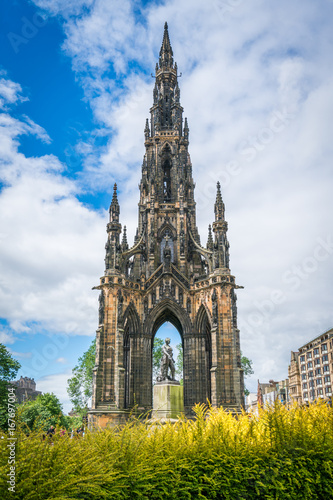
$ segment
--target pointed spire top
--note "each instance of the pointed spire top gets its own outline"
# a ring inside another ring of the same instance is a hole
[[[117,185],[115,182],[113,189],[113,195],[111,205],[113,205],[118,204],[117,193]]]
[[[119,217],[120,209],[117,196],[117,185],[115,182],[113,189],[113,194],[111,203],[109,211],[110,213],[110,221],[118,222],[119,221]]]
[[[128,249],[127,234],[127,230],[125,225],[124,228],[122,240],[122,247],[123,251],[127,250]]]
[[[221,188],[219,180],[217,183],[217,190],[216,203],[223,203],[222,201]]]
[[[144,131],[145,137],[147,139],[148,139],[150,134],[149,123],[149,121],[147,117]]]
[[[169,37],[168,29],[168,25],[166,21],[164,27],[164,32],[162,44],[159,55],[159,66],[160,68],[165,67],[172,67],[173,65],[173,53]]]
[[[217,192],[215,206],[214,208],[216,221],[219,220],[223,220],[224,218],[224,204],[222,199],[220,182],[218,180],[217,185]]]
[[[207,249],[212,250],[213,250],[213,241],[211,225],[209,223],[208,230],[208,236],[207,245]]]

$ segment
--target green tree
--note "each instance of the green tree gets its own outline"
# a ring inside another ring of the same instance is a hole
[[[95,364],[96,346],[96,339],[94,339],[89,348],[78,360],[78,365],[73,368],[72,372],[73,376],[68,381],[67,392],[72,403],[74,411],[81,413],[85,413],[85,409],[87,406],[88,402],[92,395],[93,369]]]
[[[254,373],[252,365],[254,363],[250,359],[246,357],[241,354],[241,366],[243,370],[244,376],[245,378],[250,375]],[[246,388],[244,388],[244,392],[245,396],[248,396],[250,393],[250,391]]]
[[[20,363],[14,359],[7,349],[5,345],[0,343],[0,428],[7,431],[8,425],[8,390],[9,382],[15,379],[18,371],[21,367]]]
[[[46,393],[44,394],[38,395],[36,399],[32,401],[28,401],[20,405],[18,409],[18,421],[22,427],[27,427],[31,430],[35,428],[46,430],[52,425],[54,426],[59,425],[66,428],[67,421],[65,416],[63,415],[62,406],[56,395],[52,393]]]
[[[153,381],[156,381],[156,377],[157,377],[160,370],[160,365],[163,353],[162,352],[162,347],[164,343],[164,340],[158,337],[155,337],[154,340],[152,355],[153,361]]]
[[[176,345],[176,347],[178,351],[177,357],[175,362],[176,372],[176,378],[178,378],[180,382],[181,385],[183,385],[183,348],[182,343],[180,343]]]

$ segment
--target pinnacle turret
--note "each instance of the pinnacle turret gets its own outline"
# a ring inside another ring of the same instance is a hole
[[[220,186],[220,182],[217,182],[217,190],[216,201],[214,206],[215,218],[216,221],[220,221],[224,220],[224,204],[222,198]]]
[[[164,32],[162,44],[159,55],[159,68],[163,68],[172,67],[173,65],[173,53],[169,38],[168,27],[167,22],[165,22],[164,28]]]
[[[213,241],[211,225],[209,223],[208,230],[208,235],[207,246],[206,244],[207,249],[211,250],[212,252],[214,245]]]
[[[122,241],[121,245],[122,249],[122,251],[124,251],[128,250],[127,234],[127,230],[125,225],[124,227]]]
[[[115,182],[113,190],[113,195],[109,210],[110,216],[110,221],[117,222],[119,222],[119,217],[120,209],[118,200],[117,195],[117,185]]]
[[[144,131],[145,139],[149,139],[150,133],[149,125],[149,121],[147,117]]]

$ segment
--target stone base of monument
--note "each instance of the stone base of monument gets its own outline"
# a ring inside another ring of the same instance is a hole
[[[156,419],[160,420],[169,419],[173,420],[179,418],[184,411],[183,388],[178,381],[163,380],[165,381],[155,383],[153,390],[153,406],[152,419]]]

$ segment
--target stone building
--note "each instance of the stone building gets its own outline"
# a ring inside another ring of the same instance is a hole
[[[258,406],[264,407],[267,405],[273,404],[277,401],[283,404],[287,404],[290,400],[289,393],[289,379],[284,379],[280,381],[269,380],[269,383],[261,383],[258,379],[257,394],[256,400],[252,401],[250,409],[252,411],[257,411]]]
[[[219,183],[214,207],[215,220],[209,228],[207,245],[202,247],[196,223],[196,208],[191,159],[189,153],[189,126],[181,105],[177,65],[174,61],[166,23],[163,40],[156,69],[150,120],[146,120],[144,135],[145,152],[142,165],[137,231],[133,246],[129,247],[125,228],[120,224],[120,209],[115,185],[109,213],[104,274],[95,288],[99,290],[99,326],[97,332],[96,364],[94,370],[92,409],[89,414],[90,424],[103,426],[125,421],[130,410],[135,406],[140,414],[152,410],[152,352],[154,336],[161,325],[167,321],[176,327],[182,339],[184,362],[184,412],[190,416],[193,404],[210,402],[214,406],[222,406],[238,412],[243,404],[244,395],[235,289],[239,288],[229,268],[229,248],[225,210]]]
[[[40,391],[36,391],[36,383],[33,378],[25,377],[20,376],[20,380],[11,382],[11,384],[16,386],[15,394],[19,404],[23,403],[29,400],[35,400],[39,394],[43,393]]]
[[[292,403],[295,402],[300,403],[302,402],[301,383],[299,367],[299,353],[297,352],[291,351],[291,359],[290,364],[288,367],[289,391],[290,402]]]
[[[292,353],[291,363],[289,367],[290,385],[295,388],[291,396],[296,395],[295,399],[299,402],[305,403],[312,402],[317,399],[323,399],[330,400],[332,396],[333,364],[333,330],[332,328],[299,348],[298,353]],[[297,365],[295,360],[297,357]]]

